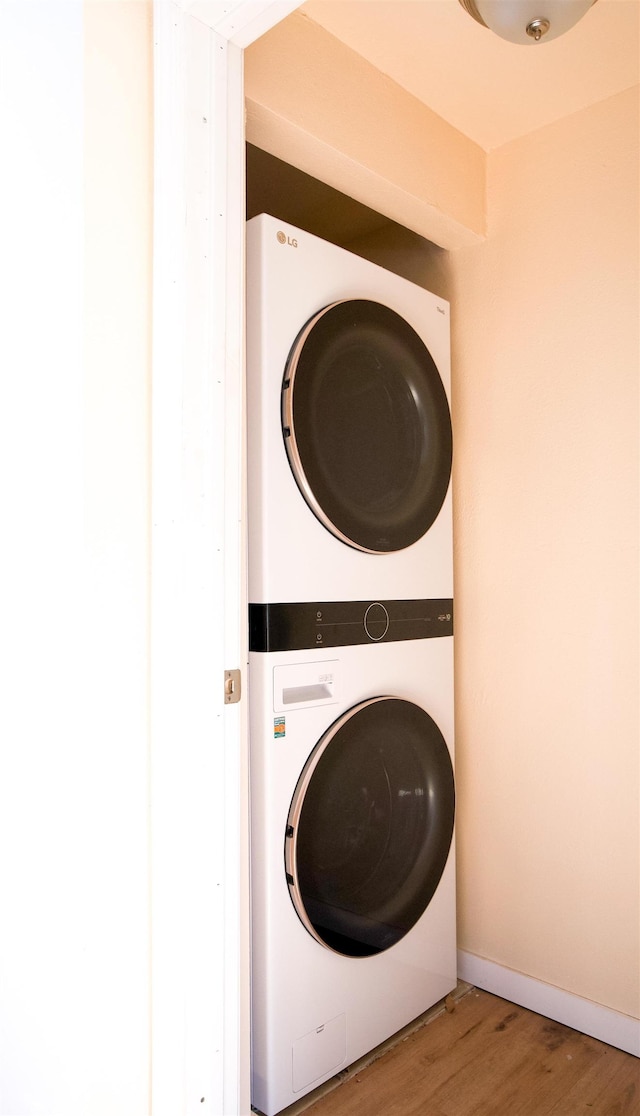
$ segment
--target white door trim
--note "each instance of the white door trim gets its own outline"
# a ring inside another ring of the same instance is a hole
[[[244,529],[244,116],[243,49],[297,6],[297,0],[209,2],[205,0],[154,0],[154,283],[152,405],[150,762],[152,1003],[151,1109],[154,1116],[189,1114],[244,1116],[249,1113],[249,952],[248,805],[246,702],[224,704],[223,671],[240,667],[246,681],[246,571]]]

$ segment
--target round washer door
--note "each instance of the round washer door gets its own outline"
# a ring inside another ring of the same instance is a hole
[[[368,300],[346,300],[324,307],[303,327],[288,357],[282,388],[282,424],[286,450],[298,487],[315,515],[341,541],[364,552],[380,554],[404,549],[422,537],[436,519],[448,490],[452,458],[452,436],[448,401],[437,367],[422,339],[402,317],[384,305]]]
[[[446,865],[453,834],[455,802],[453,767],[446,743],[434,720],[420,706],[396,697],[376,697],[352,707],[331,726],[314,748],[300,777],[290,807],[285,840],[285,867],[290,893],[298,915],[309,932],[324,946],[350,957],[370,956],[392,947],[414,926],[431,901]]]

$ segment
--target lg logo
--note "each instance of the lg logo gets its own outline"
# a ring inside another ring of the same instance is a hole
[[[288,237],[284,232],[278,230],[277,237],[278,242],[282,245],[286,244],[297,249],[298,245],[297,239]]]

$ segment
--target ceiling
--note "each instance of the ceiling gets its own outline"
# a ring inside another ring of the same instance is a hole
[[[640,76],[640,0],[599,0],[573,29],[558,39],[525,47],[505,42],[471,18],[455,0],[308,0],[299,10],[329,32],[487,151],[636,85]]]

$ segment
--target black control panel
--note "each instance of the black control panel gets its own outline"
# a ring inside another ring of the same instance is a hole
[[[335,602],[249,604],[249,651],[266,652],[348,646],[451,636],[453,632],[453,599]]]

